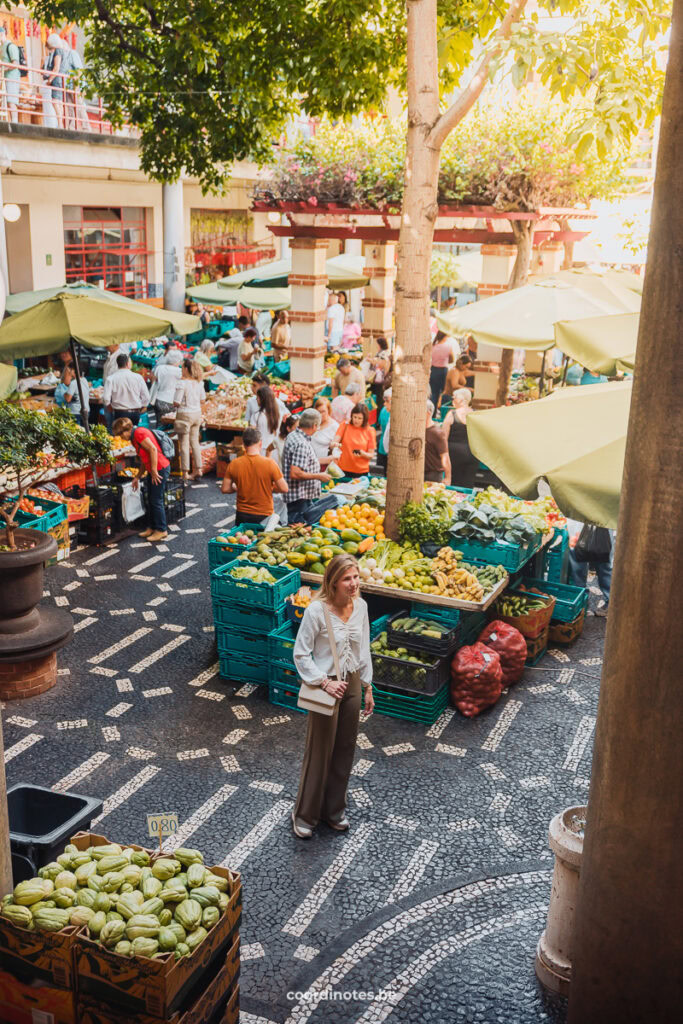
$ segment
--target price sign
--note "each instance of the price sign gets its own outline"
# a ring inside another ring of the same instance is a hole
[[[178,829],[178,816],[177,812],[162,812],[164,813],[150,814],[147,815],[148,836],[158,839],[161,850],[163,840],[176,833]]]

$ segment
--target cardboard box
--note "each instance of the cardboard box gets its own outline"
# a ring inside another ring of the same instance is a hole
[[[47,565],[53,565],[60,561],[68,560],[70,554],[71,546],[69,527],[69,520],[65,519],[56,526],[49,529],[48,533],[52,535],[57,541],[58,549],[57,554],[47,562]]]
[[[73,989],[75,979],[74,958],[78,929],[70,925],[58,932],[47,932],[29,931],[13,924],[6,918],[0,916],[0,960],[3,969],[18,975],[29,973],[33,977],[63,989]]]
[[[77,1024],[76,1005],[74,991],[55,987],[35,978],[17,976],[0,969],[0,1020],[5,1024]]]
[[[206,938],[191,955],[176,961],[172,953],[158,959],[122,957],[89,938],[86,929],[79,930],[75,955],[79,996],[116,1006],[130,1014],[148,1014],[155,1017],[168,1017],[184,1005],[193,987],[202,976],[224,958],[233,945],[239,929],[242,909],[242,888],[239,874],[216,865],[208,869],[228,880],[229,906]],[[80,848],[109,842],[102,837],[88,833],[81,833],[70,841]]]
[[[219,962],[210,974],[201,974],[196,985],[196,991],[190,994],[187,1006],[165,1019],[164,1024],[228,1024],[237,1024],[239,1013],[239,998],[240,940],[237,936],[224,962]],[[158,1018],[145,1013],[132,1013],[121,1009],[120,1005],[112,1005],[98,1001],[86,995],[79,994],[78,1007],[78,1019],[81,1024],[161,1024]]]

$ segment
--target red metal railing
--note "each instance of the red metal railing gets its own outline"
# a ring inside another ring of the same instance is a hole
[[[28,66],[21,69],[27,72],[25,77],[7,77],[7,73],[16,70],[18,66],[0,61],[0,121],[11,122],[74,131],[111,135],[135,136],[135,132],[127,126],[116,130],[106,118],[106,111],[101,100],[86,100],[78,88],[77,72],[67,72],[65,76],[57,76],[49,83],[53,73],[46,69]]]

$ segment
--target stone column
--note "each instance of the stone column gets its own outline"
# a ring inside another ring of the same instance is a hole
[[[541,245],[533,247],[529,274],[539,276],[544,275],[549,276],[558,272],[562,266],[564,254],[564,246],[562,242],[546,242]]]
[[[326,272],[327,240],[308,237],[292,238],[290,245],[292,264],[289,280],[292,296],[290,312],[290,320],[292,328],[292,345],[290,355],[290,378],[293,383],[311,385],[318,389],[325,385],[324,360],[326,349],[324,330],[327,276]]]
[[[360,321],[362,304],[361,297],[361,293],[362,289],[356,288],[349,290],[348,294],[350,311],[353,315],[355,320]],[[363,252],[363,242],[358,239],[346,239],[344,243],[344,253],[356,256],[362,256]]]
[[[483,298],[502,293],[508,290],[508,285],[517,253],[517,248],[515,244],[486,243],[481,246],[482,264],[482,279],[478,286],[478,297]]]
[[[372,343],[377,336],[391,337],[393,333],[394,282],[396,271],[396,242],[366,244],[364,273],[370,279],[362,303],[364,310],[364,321],[362,331],[363,350],[365,354],[374,354],[375,347]]]
[[[176,182],[162,185],[163,225],[163,278],[164,308],[174,311],[185,311],[185,263],[183,189],[182,180]]]
[[[11,166],[11,161],[7,157],[0,155],[0,273],[4,287],[4,294],[9,294],[9,279],[8,264],[7,245],[5,227],[5,222],[3,214],[4,198],[3,199],[2,176],[1,169],[7,171]]]

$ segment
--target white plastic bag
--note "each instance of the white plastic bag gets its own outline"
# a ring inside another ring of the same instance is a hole
[[[134,491],[132,480],[131,483],[127,483],[122,486],[122,515],[125,522],[130,523],[135,521],[145,514],[145,508],[140,487]]]

